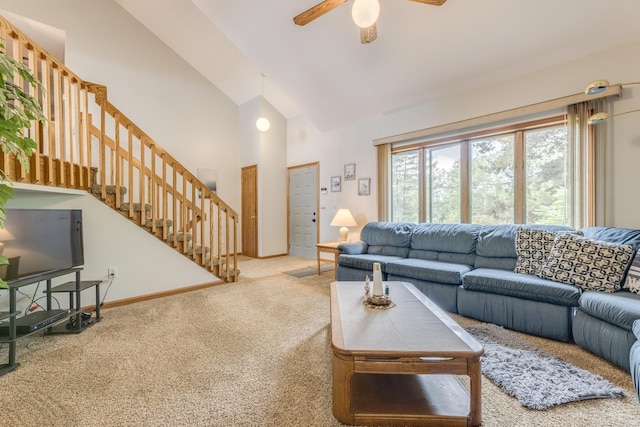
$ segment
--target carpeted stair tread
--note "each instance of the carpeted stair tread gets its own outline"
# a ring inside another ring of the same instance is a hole
[[[133,206],[133,211],[136,212],[141,212],[142,210],[142,205],[139,203],[134,203]],[[120,204],[120,210],[123,211],[129,211],[129,206],[131,205],[127,202]],[[153,209],[151,204],[145,204],[145,212],[149,212]]]
[[[101,185],[97,184],[93,184],[90,188],[90,191],[95,194],[99,194],[103,191]],[[116,193],[116,186],[114,185],[107,185],[106,188],[106,194],[111,195],[115,195]],[[120,187],[120,195],[124,195],[127,193],[127,189],[125,187],[121,186]]]
[[[156,219],[155,222],[155,226],[158,227],[170,227],[173,225],[173,221],[170,219],[162,220],[164,219]],[[146,229],[147,228],[151,228],[153,223],[153,219],[148,219],[145,224]]]
[[[193,236],[189,233],[178,233],[176,237],[173,232],[172,233],[168,235],[167,239],[167,243],[174,243],[174,241],[181,242],[187,241],[191,241]]]

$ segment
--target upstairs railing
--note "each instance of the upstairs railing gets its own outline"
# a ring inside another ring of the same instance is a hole
[[[98,197],[106,201],[110,194],[115,194],[114,207],[192,259],[226,281],[237,281],[237,213],[107,100],[106,87],[84,81],[0,15],[0,33],[6,54],[27,65],[42,84],[42,90],[28,89],[40,102],[47,120],[44,124],[34,122],[26,132],[38,145],[32,157],[30,171],[26,172],[12,156],[3,154],[0,161],[3,170],[15,181],[41,185],[90,190],[90,186],[98,186]],[[17,76],[13,82],[27,87]],[[173,233],[169,234],[167,223],[172,223]]]

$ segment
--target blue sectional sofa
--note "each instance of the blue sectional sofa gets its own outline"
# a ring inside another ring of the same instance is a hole
[[[341,281],[361,281],[370,276],[375,262],[380,262],[384,280],[410,282],[444,310],[527,333],[566,342],[574,341],[578,345],[631,372],[640,397],[640,295],[614,286],[623,284],[630,261],[640,247],[640,230],[606,227],[589,227],[577,230],[564,226],[540,225],[495,225],[371,222],[363,228],[358,242],[341,244],[336,278]],[[594,259],[587,266],[575,267],[571,262],[575,252]]]

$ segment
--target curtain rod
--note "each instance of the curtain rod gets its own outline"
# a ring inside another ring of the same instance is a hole
[[[617,84],[611,86],[603,92],[596,95],[587,95],[584,93],[580,93],[512,109],[446,124],[390,136],[372,140],[374,146],[385,144],[407,141],[471,127],[483,125],[489,123],[537,113],[587,101],[616,95],[621,97],[622,91],[622,84]]]

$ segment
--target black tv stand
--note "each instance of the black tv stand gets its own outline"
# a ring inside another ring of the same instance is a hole
[[[8,334],[0,335],[0,343],[8,343],[8,363],[0,365],[0,376],[16,369],[20,365],[16,361],[16,345],[18,340],[44,330],[47,333],[78,333],[91,324],[101,320],[99,298],[100,294],[99,287],[101,281],[81,281],[81,273],[82,267],[75,267],[47,272],[32,276],[8,281],[9,291],[9,312],[0,312],[0,321],[8,322]],[[32,330],[24,329],[17,331],[17,291],[21,287],[36,283],[42,281],[46,281],[46,290],[42,291],[46,294],[46,310],[59,316],[50,316],[42,315],[42,328],[38,327]],[[80,293],[84,290],[95,286],[96,292],[96,319],[86,319],[87,314],[82,312]],[[52,293],[67,292],[69,296],[69,309],[60,317],[60,310],[52,310]],[[69,274],[75,274],[75,280],[52,288],[52,279]],[[64,324],[69,321],[73,318],[73,328],[66,328]]]

